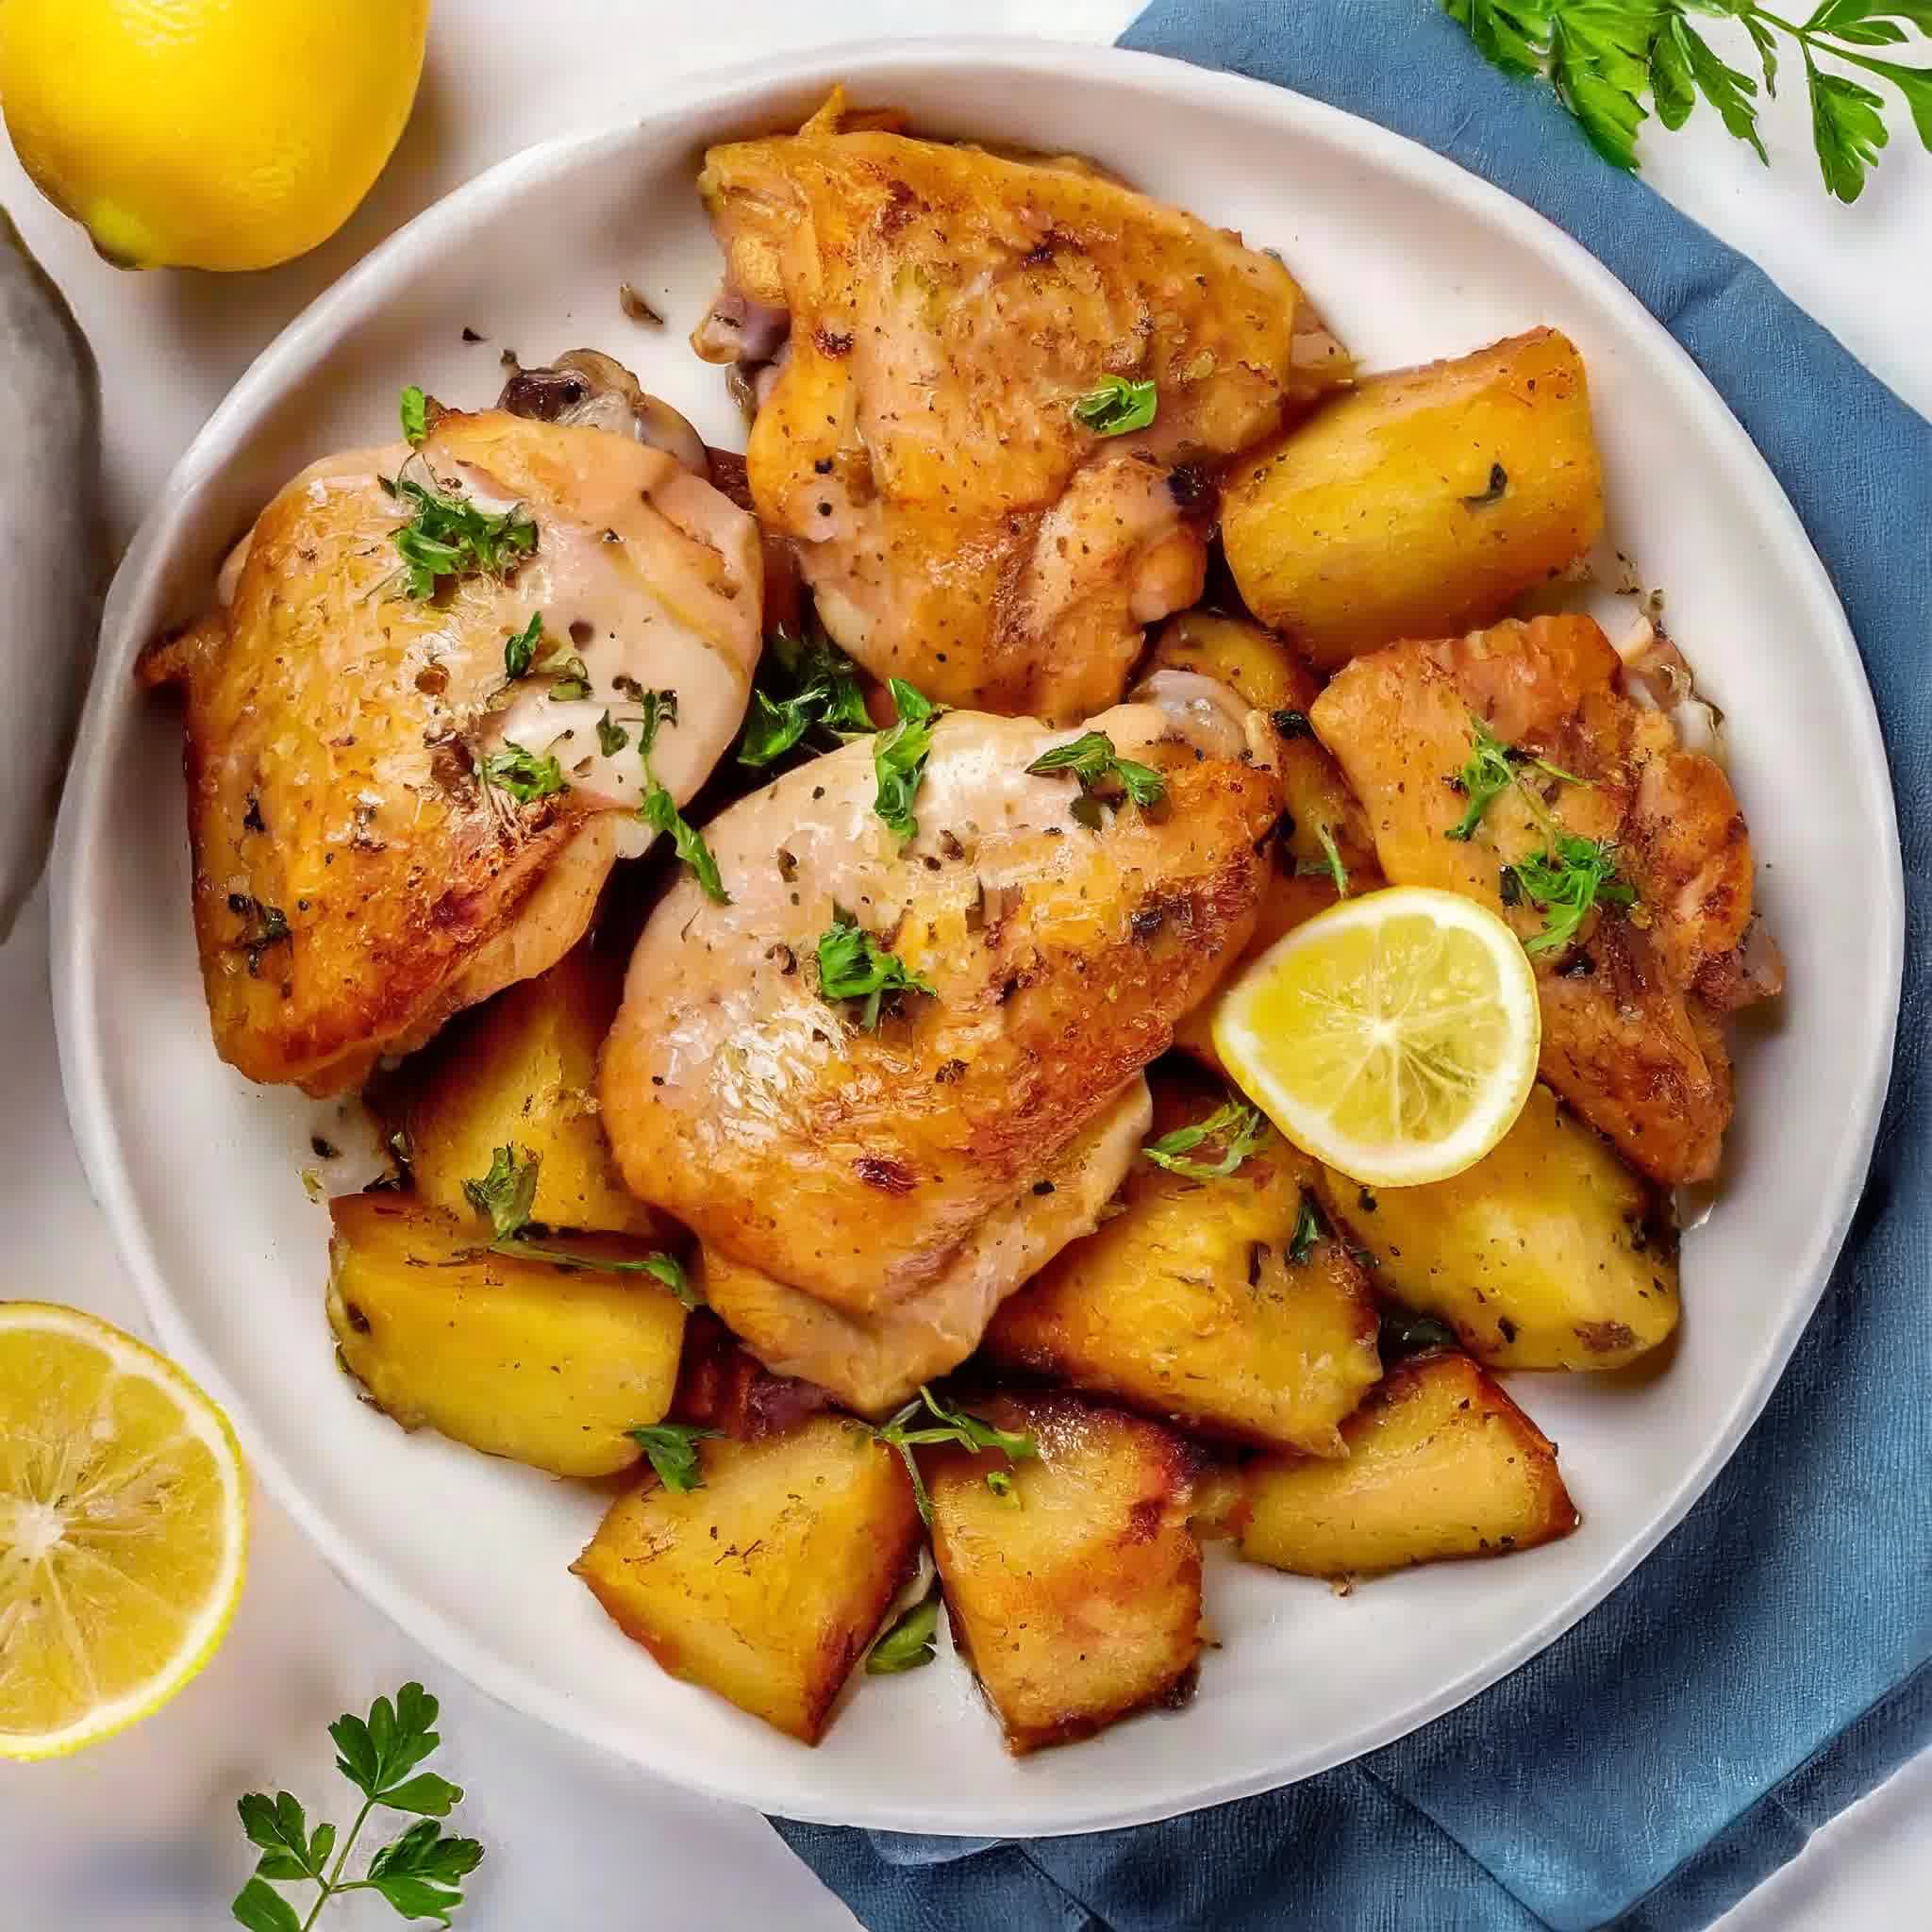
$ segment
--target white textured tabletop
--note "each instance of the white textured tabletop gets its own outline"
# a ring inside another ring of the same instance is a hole
[[[473,1932],[849,1930],[855,1923],[752,1813],[690,1798],[608,1761],[484,1699],[362,1605],[260,1498],[249,1591],[225,1650],[171,1707],[129,1735],[71,1761],[0,1771],[0,1926],[16,1932],[207,1932],[247,1870],[232,1810],[240,1791],[276,1781],[317,1800],[336,1791],[325,1724],[414,1675],[443,1697],[446,1770],[470,1789],[460,1821],[491,1848],[461,1923]],[[678,75],[796,46],[895,34],[1033,30],[1073,40],[1112,40],[1138,9],[1130,0],[733,0],[721,15],[639,0],[440,0],[423,97],[394,163],[344,232],[312,257],[265,276],[124,276],[103,266],[0,152],[0,199],[74,304],[102,365],[111,527],[123,542],[216,402],[273,335],[374,242],[425,205],[518,147],[675,96]],[[1887,158],[1856,208],[1829,204],[1817,183],[1801,94],[1790,89],[1765,116],[1778,167],[1768,174],[1702,109],[1687,130],[1651,142],[1649,178],[1662,192],[1750,255],[1916,407],[1932,414],[1932,158],[1916,149],[1901,109]],[[60,1097],[47,992],[45,894],[0,954],[0,1021],[8,1104],[0,1109],[0,1224],[8,1229],[0,1292],[79,1303],[138,1330],[144,1326],[75,1160]],[[1803,1856],[1724,1921],[1724,1932],[1806,1932],[1923,1924],[1932,1883],[1932,1753],[1814,1838]],[[343,1932],[379,1923],[387,1908],[354,1898],[334,1908]]]

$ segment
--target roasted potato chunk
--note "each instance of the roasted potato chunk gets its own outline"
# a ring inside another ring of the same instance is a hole
[[[1538,1083],[1515,1125],[1494,1150],[1468,1171],[1444,1182],[1371,1192],[1334,1170],[1324,1170],[1321,1189],[1329,1210],[1376,1259],[1375,1284],[1390,1296],[1449,1323],[1471,1354],[1491,1367],[1597,1370],[1620,1367],[1665,1341],[1676,1325],[1679,1308],[1677,1266],[1668,1231],[1654,1228],[1650,1192],[1603,1139],[1561,1107],[1549,1088]]]
[[[1001,1397],[974,1408],[1002,1428],[1033,1434],[1040,1456],[1009,1466],[1001,1452],[931,1451],[921,1456],[932,1501],[934,1552],[956,1641],[969,1658],[1016,1755],[1089,1735],[1135,1711],[1188,1695],[1201,1647],[1201,1552],[1189,1522],[1192,1457],[1181,1440],[1152,1423],[1058,1394],[1034,1398]],[[1009,1485],[1004,1496],[988,1484],[990,1474]]]
[[[1464,358],[1367,377],[1289,435],[1237,466],[1221,512],[1226,557],[1242,596],[1257,618],[1282,632],[1322,670],[1401,638],[1445,636],[1496,620],[1521,592],[1560,573],[1591,548],[1604,526],[1603,491],[1583,362],[1568,338],[1546,327],[1501,341]]]
[[[914,1561],[922,1530],[910,1483],[900,1458],[850,1419],[820,1414],[789,1431],[748,1441],[719,1440],[701,1443],[701,1486],[684,1493],[665,1489],[653,1475],[616,1500],[574,1569],[616,1623],[673,1674],[695,1681],[807,1744],[819,1741],[837,1696]]]
[[[378,1407],[408,1429],[427,1425],[460,1442],[565,1476],[604,1476],[632,1466],[642,1453],[625,1431],[665,1416],[676,1382],[686,1310],[649,1275],[565,1269],[492,1253],[483,1246],[475,1224],[392,1193],[362,1193],[332,1200],[328,1314],[343,1360]],[[609,1236],[574,1236],[572,1251],[617,1259],[638,1259],[650,1251],[641,1243]]]
[[[1306,1190],[1313,1192],[1315,1165],[1272,1131],[1232,1175],[1202,1181],[1139,1158],[1121,1195],[1123,1211],[1060,1252],[1036,1278],[1001,1307],[981,1347],[996,1361],[1109,1396],[1191,1426],[1323,1455],[1342,1453],[1338,1426],[1380,1375],[1376,1315],[1362,1270],[1341,1241],[1316,1238],[1300,1262],[1290,1258]],[[1204,1121],[1226,1096],[1192,1076],[1169,1073],[1156,1077],[1156,1136]],[[1208,1160],[1220,1151],[1211,1143],[1199,1151]]]
[[[463,1217],[471,1212],[462,1184],[488,1172],[495,1147],[511,1145],[541,1162],[533,1217],[551,1225],[663,1238],[664,1224],[628,1191],[616,1172],[597,1110],[596,1061],[621,997],[621,969],[584,942],[545,973],[514,986],[448,1027],[406,1071],[399,1115],[408,1141],[417,1191],[425,1202]]]
[[[1278,1455],[1257,1459],[1243,1471],[1245,1500],[1237,1514],[1240,1555],[1276,1568],[1320,1577],[1383,1572],[1432,1560],[1503,1554],[1567,1536],[1580,1521],[1557,1470],[1555,1446],[1475,1363],[1459,1353],[1445,1351],[1411,1358],[1395,1368],[1341,1429],[1349,1454],[1338,1461]]]

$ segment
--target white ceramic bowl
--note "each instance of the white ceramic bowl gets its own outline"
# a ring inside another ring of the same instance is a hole
[[[1901,874],[1885,758],[1858,660],[1829,583],[1771,474],[1688,358],[1594,259],[1530,211],[1417,146],[1289,92],[1137,55],[1036,43],[926,42],[785,60],[691,86],[679,109],[530,151],[484,175],[403,229],[322,298],[250,370],[185,457],[115,581],[56,856],[56,996],[68,1103],[91,1178],[163,1340],[228,1407],[264,1479],[345,1576],[436,1654],[501,1698],[686,1786],[796,1817],[930,1831],[1036,1834],[1130,1824],[1281,1784],[1382,1744],[1463,1700],[1543,1647],[1608,1591],[1688,1509],[1756,1417],[1820,1293],[1866,1166],[1889,1063],[1901,959]],[[1373,366],[1456,353],[1539,322],[1566,328],[1588,358],[1616,539],[1650,583],[1669,586],[1671,626],[1728,716],[1735,776],[1759,852],[1761,900],[1790,958],[1790,993],[1741,1054],[1738,1122],[1717,1211],[1684,1242],[1685,1323],[1668,1365],[1629,1378],[1516,1377],[1515,1393],[1558,1441],[1585,1524],[1568,1541],[1504,1561],[1428,1568],[1335,1597],[1324,1586],[1213,1561],[1208,1604],[1219,1637],[1191,1706],[1015,1764],[958,1662],[862,1685],[820,1748],[808,1751],[658,1668],[621,1636],[565,1568],[597,1521],[598,1495],[394,1426],[355,1400],[335,1364],[323,1313],[325,1219],[299,1180],[318,1124],[339,1139],[335,1109],[242,1081],[213,1056],[192,943],[175,717],[134,693],[128,670],[142,641],[205,604],[217,559],[264,499],[310,457],[390,434],[401,382],[477,406],[494,396],[502,345],[535,362],[584,342],[619,354],[719,441],[737,432],[720,380],[683,346],[718,269],[691,180],[708,141],[793,125],[842,76],[861,103],[906,105],[922,129],[1091,152],[1160,194],[1282,251],[1342,335]],[[621,319],[618,282],[634,281],[671,319],[660,334]]]

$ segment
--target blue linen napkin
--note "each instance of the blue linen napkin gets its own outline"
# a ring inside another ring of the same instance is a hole
[[[1897,1059],[1868,1188],[1825,1298],[1764,1415],[1698,1507],[1623,1587],[1563,1639],[1487,1693],[1393,1746],[1278,1791],[1133,1830],[1023,1841],[928,1838],[772,1822],[874,1932],[1683,1932],[1708,1924],[1801,1847],[1809,1832],[1932,1740],[1932,1092],[1926,1072],[1932,846],[1932,430],[1746,260],[1593,154],[1544,88],[1501,75],[1427,0],[1156,0],[1123,43],[1286,85],[1413,138],[1525,201],[1590,246],[1697,358],[1770,462],[1834,577],[1864,658],[1887,740],[1904,841],[1908,930]]]

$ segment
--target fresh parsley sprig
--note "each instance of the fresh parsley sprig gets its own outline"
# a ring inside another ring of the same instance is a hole
[[[941,1598],[936,1580],[924,1595],[908,1608],[875,1640],[866,1656],[865,1668],[868,1674],[892,1674],[922,1667],[933,1661]]]
[[[399,416],[404,436],[412,448],[420,446],[428,434],[427,399],[420,386],[408,385],[402,389],[399,399]]]
[[[491,1167],[483,1176],[464,1180],[464,1192],[474,1208],[492,1227],[490,1250],[516,1258],[542,1261],[557,1267],[608,1273],[647,1274],[668,1290],[686,1308],[696,1308],[699,1299],[685,1269],[675,1257],[660,1251],[640,1258],[609,1257],[549,1246],[532,1238],[527,1231],[538,1224],[532,1219],[541,1158],[526,1149],[521,1158],[512,1145],[493,1148]]]
[[[1545,914],[1543,929],[1524,942],[1526,953],[1535,954],[1563,947],[1573,940],[1589,911],[1601,902],[1628,908],[1638,900],[1635,889],[1618,877],[1615,849],[1607,842],[1567,834],[1538,854],[1519,861],[1509,868],[1524,895]]]
[[[1902,64],[1863,50],[1905,44],[1913,30],[1932,40],[1932,5],[1926,0],[1819,0],[1808,17],[1797,22],[1749,0],[1441,0],[1488,59],[1510,73],[1545,75],[1599,153],[1619,167],[1634,171],[1646,95],[1662,125],[1674,131],[1688,120],[1700,94],[1713,107],[1727,131],[1769,161],[1757,123],[1758,81],[1724,60],[1691,24],[1690,15],[1740,22],[1759,59],[1765,96],[1775,95],[1782,36],[1795,44],[1803,60],[1821,174],[1830,193],[1844,202],[1856,201],[1889,138],[1882,96],[1856,79],[1819,65],[1821,58],[1860,70],[1893,87],[1904,97],[1922,142],[1932,152],[1932,67]]]
[[[687,1424],[662,1423],[634,1427],[626,1432],[642,1449],[665,1489],[684,1494],[703,1486],[697,1441],[721,1436],[721,1430]]]
[[[1158,805],[1166,796],[1166,782],[1162,774],[1150,766],[1120,757],[1108,734],[1091,729],[1073,740],[1048,750],[1024,768],[1031,776],[1071,773],[1083,794],[1073,806],[1074,816],[1092,830],[1100,829],[1100,804],[1118,808],[1123,795],[1143,808]]]
[[[897,1451],[908,1472],[921,1519],[930,1526],[932,1520],[931,1503],[912,1450],[919,1445],[956,1444],[977,1453],[990,1450],[1004,1453],[1010,1464],[1040,1456],[1038,1442],[1030,1433],[1006,1431],[968,1412],[946,1407],[922,1383],[917,1396],[874,1431],[877,1440]],[[915,1428],[923,1414],[933,1419]]]
[[[1528,764],[1563,782],[1579,785],[1587,782],[1541,758],[1529,755],[1499,739],[1480,717],[1471,714],[1472,754],[1453,781],[1466,796],[1466,808],[1459,823],[1446,831],[1444,837],[1466,842],[1472,839],[1491,803],[1517,782],[1519,765]]]
[[[874,757],[876,789],[874,810],[902,844],[917,835],[918,823],[913,808],[933,744],[934,727],[946,708],[934,705],[908,682],[895,677],[888,680],[898,721],[874,739]]]
[[[773,764],[816,730],[841,743],[873,733],[875,728],[866,706],[856,665],[840,650],[822,637],[794,638],[782,628],[769,638],[737,754],[739,763],[758,769]]]
[[[871,1030],[876,1026],[885,998],[914,992],[937,998],[937,987],[907,967],[894,952],[881,950],[874,939],[859,927],[853,914],[834,903],[833,924],[821,935],[816,950],[820,994],[825,999],[858,999],[865,1002],[858,1020],[862,1029]]]
[[[1296,1220],[1285,1250],[1286,1258],[1291,1265],[1303,1266],[1310,1260],[1316,1243],[1329,1236],[1330,1229],[1319,1205],[1312,1194],[1305,1189],[1300,1195]]]
[[[232,1917],[251,1932],[308,1932],[331,1898],[357,1891],[376,1891],[406,1920],[432,1920],[446,1929],[464,1898],[459,1884],[484,1858],[483,1846],[475,1839],[445,1837],[438,1824],[464,1796],[461,1789],[435,1774],[416,1770],[440,1745],[437,1701],[414,1682],[404,1685],[393,1700],[378,1697],[365,1720],[346,1713],[330,1725],[338,1769],[364,1798],[338,1851],[336,1825],[325,1822],[309,1828],[302,1804],[287,1791],[247,1793],[237,1804],[242,1829],[259,1854],[254,1874],[231,1903]],[[418,1815],[418,1822],[376,1852],[360,1879],[344,1878],[349,1857],[371,1813],[378,1807]],[[318,1890],[305,1916],[276,1886],[314,1885]]]
[[[1141,1152],[1148,1160],[1172,1173],[1200,1181],[1230,1177],[1269,1135],[1270,1124],[1257,1108],[1246,1102],[1230,1097],[1202,1121],[1172,1131],[1143,1145]],[[1219,1159],[1210,1163],[1187,1158],[1207,1141],[1220,1141],[1224,1149]]]
[[[508,740],[499,750],[483,756],[477,769],[486,787],[494,787],[520,803],[530,803],[570,790],[558,758],[552,754],[539,755]]]
[[[671,792],[657,780],[650,759],[660,727],[675,725],[678,714],[675,691],[638,689],[635,694],[642,711],[638,723],[638,749],[641,764],[644,791],[637,817],[658,834],[670,836],[676,857],[690,870],[708,897],[717,904],[731,904],[731,895],[724,887],[716,859],[702,833],[683,817]],[[600,743],[609,743],[610,736],[599,725]]]
[[[1075,421],[1100,437],[1110,437],[1144,428],[1154,423],[1158,410],[1158,387],[1152,379],[1135,380],[1108,374],[1094,388],[1074,399],[1070,408]]]
[[[504,578],[538,545],[536,523],[518,505],[499,513],[483,512],[463,497],[442,493],[422,458],[411,458],[424,474],[412,476],[408,464],[395,477],[377,478],[386,494],[408,508],[407,520],[391,531],[391,541],[404,562],[397,578],[403,596],[421,602],[434,597],[442,585],[480,574]]]

